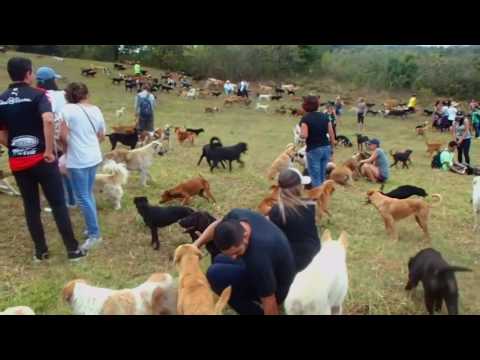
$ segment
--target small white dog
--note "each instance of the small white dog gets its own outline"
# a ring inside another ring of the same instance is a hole
[[[474,231],[480,230],[480,176],[478,176],[474,178],[473,182],[472,203],[473,201],[474,222]]]
[[[264,100],[269,101],[271,100],[271,96],[273,95],[269,94],[260,94],[258,97],[258,101],[260,101]]]
[[[35,315],[35,313],[30,307],[24,306],[19,306],[15,307],[12,307],[8,308],[2,312],[0,312],[0,315]]]
[[[187,93],[187,98],[192,99],[196,99],[197,95],[197,90],[195,88],[191,88]]]
[[[287,297],[285,301],[285,310],[288,315],[342,315],[342,305],[348,291],[348,274],[346,260],[347,234],[342,232],[338,241],[333,241],[329,230],[326,230],[322,237],[322,246],[320,251],[314,258],[305,270],[297,274],[291,286]]]
[[[263,105],[259,103],[257,103],[256,106],[256,110],[262,110],[266,112],[268,111],[269,107],[269,105]]]
[[[114,209],[117,210],[121,209],[121,201],[124,194],[122,186],[126,184],[128,179],[128,171],[125,164],[117,163],[112,160],[107,160],[105,164],[102,169],[103,174],[97,174],[95,179],[95,183],[99,190],[106,195],[108,199],[114,203]]]
[[[74,315],[171,315],[176,313],[177,292],[171,275],[167,273],[155,273],[148,278],[146,282],[132,289],[116,290],[96,287],[88,284],[85,280],[79,279],[73,280],[67,283],[63,290],[63,298],[71,307]]]
[[[124,115],[125,109],[125,107],[123,107],[117,110],[116,111],[116,117],[119,118]]]

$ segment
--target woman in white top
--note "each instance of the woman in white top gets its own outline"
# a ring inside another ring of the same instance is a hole
[[[66,104],[65,91],[59,90],[55,80],[61,78],[52,68],[46,67],[41,67],[36,71],[37,87],[45,90],[51,103],[52,109],[54,116],[54,135],[56,155],[59,159],[60,173],[61,171],[65,195],[67,203],[67,207],[71,208],[76,206],[76,203],[71,182],[66,173],[66,169],[61,166],[64,159],[63,150],[60,141],[60,131],[61,111]]]
[[[66,88],[65,95],[67,102],[61,112],[62,121],[61,130],[61,140],[66,146],[66,165],[76,198],[84,216],[88,235],[87,241],[82,246],[82,250],[88,250],[94,245],[101,241],[95,197],[93,192],[97,166],[102,162],[102,155],[99,141],[103,141],[105,132],[105,121],[99,108],[89,103],[88,98],[88,87],[82,83],[71,83]]]

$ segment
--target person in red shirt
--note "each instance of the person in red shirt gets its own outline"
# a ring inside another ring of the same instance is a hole
[[[9,164],[23,199],[27,225],[35,247],[34,261],[39,262],[49,259],[48,249],[40,214],[41,212],[39,187],[40,185],[52,210],[54,218],[68,253],[68,258],[73,261],[80,259],[86,255],[79,247],[74,235],[66,204],[58,162],[54,153],[54,118],[51,105],[45,90],[31,87],[34,80],[31,61],[25,58],[15,57],[8,60],[7,69],[12,82],[7,90],[0,95],[0,144],[8,147],[9,159]]]

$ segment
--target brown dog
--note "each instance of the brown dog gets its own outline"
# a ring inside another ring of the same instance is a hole
[[[423,231],[427,239],[430,240],[430,236],[428,230],[428,219],[431,207],[434,207],[434,205],[428,204],[424,199],[397,199],[388,197],[375,190],[371,190],[367,192],[367,202],[373,204],[383,218],[387,232],[394,241],[398,241],[398,234],[395,227],[395,222],[413,215],[416,221]],[[431,196],[440,199],[436,202],[435,206],[441,204],[442,198],[440,195],[436,194]]]
[[[175,128],[175,135],[176,133],[177,140],[180,144],[184,144],[186,142],[190,142],[193,147],[194,143],[194,140],[196,136],[196,134],[185,130],[185,129],[176,127],[178,128]]]
[[[338,184],[345,186],[349,186],[353,184],[353,180],[358,180],[360,177],[360,172],[359,170],[360,166],[359,162],[355,159],[351,158],[343,163],[342,165],[334,168],[331,172],[328,178],[334,181]]]
[[[311,199],[317,202],[317,219],[321,219],[325,214],[331,217],[331,213],[328,210],[328,208],[332,195],[335,190],[335,182],[332,180],[326,180],[322,185],[313,189],[307,191],[307,196]]]
[[[437,152],[441,151],[443,144],[441,143],[429,143],[427,137],[426,133],[424,131],[423,135],[425,142],[425,143],[427,147],[426,151],[429,155],[431,157]]]
[[[178,290],[177,315],[221,315],[230,298],[231,292],[231,286],[223,290],[217,303],[215,304],[213,294],[207,279],[200,266],[200,261],[202,254],[198,248],[190,244],[186,244],[178,247],[175,252],[174,261],[177,267],[179,274]]]
[[[277,185],[273,185],[269,188],[272,190],[271,194],[262,200],[258,207],[258,211],[265,216],[267,216],[270,212],[273,206],[278,202],[279,190],[279,186]]]
[[[163,193],[160,202],[161,204],[167,202],[171,201],[175,199],[182,199],[182,206],[188,204],[193,196],[198,195],[208,200],[211,199],[215,204],[216,202],[210,190],[209,182],[200,175],[198,177],[193,179],[186,182],[180,184],[174,188],[166,191]],[[207,195],[205,197],[204,193]]]
[[[268,180],[273,180],[277,174],[284,170],[288,169],[291,165],[296,153],[295,144],[288,144],[285,151],[276,158],[272,164],[267,174]]]

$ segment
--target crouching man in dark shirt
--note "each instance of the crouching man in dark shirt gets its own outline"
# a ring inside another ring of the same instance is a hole
[[[212,240],[222,253],[215,258],[214,262],[207,271],[207,278],[214,292],[219,294],[228,286],[232,285],[232,293],[229,304],[239,315],[277,315],[279,311],[278,307],[285,299],[296,274],[294,258],[288,240],[280,229],[260,214],[244,209],[234,209],[223,218],[210,225],[194,244],[199,248]]]

